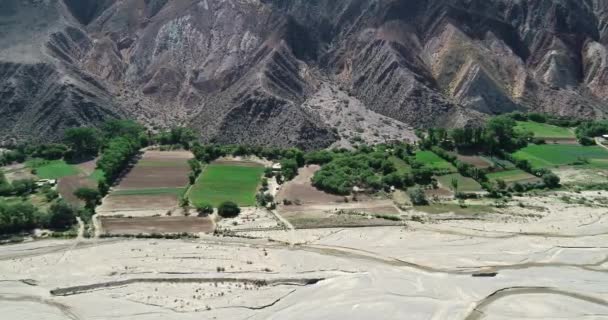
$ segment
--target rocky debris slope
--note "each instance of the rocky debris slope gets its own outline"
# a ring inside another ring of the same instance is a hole
[[[184,123],[197,129],[205,141],[314,148],[346,141],[340,132],[356,132],[358,126],[376,126],[377,121],[359,123],[344,121],[338,129],[336,118],[326,115],[343,92],[378,117],[386,117],[387,129],[382,131],[382,140],[401,139],[412,134],[411,128],[433,126],[458,126],[477,123],[488,115],[518,110],[534,110],[576,117],[603,118],[608,110],[607,78],[608,0],[343,0],[126,0],[80,1],[66,0],[4,0],[0,5],[0,134],[3,140],[30,138],[56,139],[65,127],[84,124],[96,124],[108,118],[129,117],[145,122],[153,129]],[[328,86],[341,93],[326,99],[316,99]],[[376,141],[373,134],[362,133],[357,139]],[[405,132],[394,129],[400,123]]]

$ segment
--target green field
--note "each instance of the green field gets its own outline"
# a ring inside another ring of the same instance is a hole
[[[600,146],[592,146],[586,147],[578,145],[554,145],[531,145],[513,154],[514,158],[528,160],[534,168],[544,168],[571,164],[585,158],[598,167],[608,166],[608,151]]]
[[[488,174],[487,177],[490,181],[502,180],[508,183],[513,183],[521,181],[531,181],[538,178],[526,172],[519,169],[515,169],[511,170],[494,173]]]
[[[119,190],[113,191],[112,195],[126,196],[133,195],[153,195],[174,194],[180,196],[184,194],[186,188],[154,188],[150,189],[137,189]]]
[[[576,138],[575,134],[568,128],[560,127],[548,124],[533,122],[517,122],[516,131],[523,132],[532,132],[536,138],[554,138],[565,139],[569,138],[574,139]]]
[[[210,164],[204,171],[191,190],[189,197],[192,204],[209,203],[216,207],[223,202],[228,201],[234,202],[241,206],[254,206],[256,202],[255,197],[264,169],[263,167],[254,167],[219,164]]]
[[[76,175],[80,172],[78,170],[75,166],[67,164],[64,160],[45,161],[38,159],[34,159],[27,162],[27,166],[32,169],[36,169],[36,174],[39,178],[44,179],[58,179],[64,177]]]
[[[446,189],[451,189],[452,179],[456,178],[458,181],[458,192],[479,192],[484,191],[480,184],[473,179],[465,177],[457,173],[455,174],[446,175],[437,177],[437,179]]]
[[[417,151],[415,155],[416,161],[422,163],[428,167],[433,169],[440,170],[446,170],[451,172],[455,172],[456,168],[450,163],[441,158],[431,151]]]
[[[398,173],[403,174],[411,173],[411,167],[404,161],[395,156],[391,156],[390,158],[389,156],[389,161],[391,161],[397,170]]]

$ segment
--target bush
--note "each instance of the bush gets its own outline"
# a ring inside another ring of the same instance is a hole
[[[49,210],[49,227],[54,230],[66,230],[73,226],[76,222],[76,215],[74,209],[70,206],[64,202],[59,202],[51,206]]]
[[[22,180],[17,180],[12,183],[12,186],[14,194],[18,196],[23,196],[28,195],[34,192],[36,188],[36,185],[33,179],[24,179]]]
[[[542,176],[542,178],[544,183],[547,188],[552,188],[550,189],[556,188],[560,186],[560,179],[556,174],[552,173],[547,173]]]
[[[408,194],[410,198],[413,205],[418,206],[428,205],[429,204],[425,194],[424,190],[420,188],[416,188],[408,191]]]
[[[221,204],[218,208],[218,213],[221,217],[226,218],[233,218],[239,215],[241,211],[241,210],[237,204],[233,202],[228,201]]]
[[[208,203],[199,203],[201,204],[196,204],[196,209],[200,217],[201,216],[206,216],[212,214],[213,214],[214,209],[212,205]]]

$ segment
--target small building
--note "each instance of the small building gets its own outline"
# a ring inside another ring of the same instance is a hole
[[[57,184],[57,180],[53,179],[41,179],[37,181],[35,183],[37,187],[42,187],[46,185],[54,186]]]
[[[272,168],[272,170],[276,172],[277,171],[281,171],[282,169],[282,165],[279,163],[274,163],[271,168]]]

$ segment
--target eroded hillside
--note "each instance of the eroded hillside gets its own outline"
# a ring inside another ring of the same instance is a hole
[[[126,117],[138,119],[156,128],[185,123],[197,129],[206,141],[284,146],[295,145],[304,148],[322,147],[356,137],[356,127],[383,126],[382,122],[345,124],[325,115],[332,106],[355,103],[378,115],[368,118],[391,118],[387,125],[403,124],[402,130],[383,130],[382,140],[413,138],[412,128],[428,126],[454,126],[482,120],[485,115],[525,109],[578,117],[601,118],[608,112],[606,27],[608,0],[376,0],[315,1],[295,0],[128,0],[124,1],[6,0],[0,4],[0,134],[4,141],[27,138],[55,139],[65,127],[100,122],[107,118]]]

